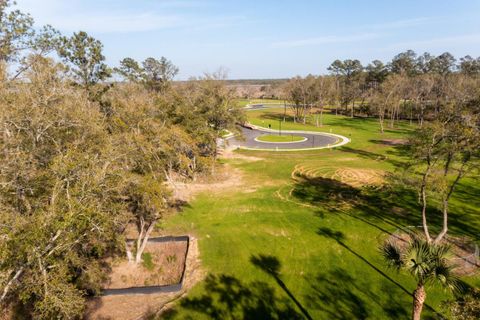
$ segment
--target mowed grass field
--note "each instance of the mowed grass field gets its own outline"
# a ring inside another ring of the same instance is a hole
[[[163,226],[167,233],[182,234],[189,233],[198,236],[202,265],[209,276],[160,318],[167,319],[401,319],[409,318],[415,282],[409,277],[386,268],[378,251],[379,244],[401,227],[420,225],[420,215],[415,193],[398,187],[382,188],[377,186],[383,179],[383,174],[398,172],[407,160],[404,146],[388,142],[407,139],[413,128],[406,122],[380,135],[377,120],[351,118],[326,114],[322,129],[312,125],[294,124],[289,120],[282,125],[283,129],[316,130],[341,134],[351,138],[352,142],[338,149],[291,153],[236,151],[241,155],[260,158],[254,161],[245,157],[223,160],[221,165],[240,170],[243,176],[242,185],[219,193],[204,192],[188,205],[182,213],[168,219]],[[460,185],[451,205],[450,234],[477,237],[480,233],[480,186],[471,177]],[[448,316],[440,306],[442,301],[452,297],[442,289],[433,287],[428,289],[427,305],[424,311],[425,320],[440,318],[440,314]],[[249,120],[252,124],[276,127],[283,114],[283,108],[248,112]],[[479,286],[480,280],[477,275],[464,278],[470,285]],[[430,208],[433,223],[439,224],[441,214]],[[372,187],[361,187],[370,183]]]

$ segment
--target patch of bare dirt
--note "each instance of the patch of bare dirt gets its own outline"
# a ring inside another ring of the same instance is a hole
[[[187,246],[187,241],[172,241],[170,242],[148,242],[144,252],[144,263],[135,264],[124,259],[120,261],[114,261],[110,275],[109,280],[105,285],[105,289],[114,289],[135,287],[169,285],[180,282],[183,271]]]
[[[298,164],[294,169],[291,174],[292,179],[296,180],[302,177],[314,178],[335,179],[341,182],[356,188],[367,186],[378,186],[383,184],[384,180],[384,172],[379,170],[369,169],[358,169],[346,167],[339,168],[329,167],[316,167]]]
[[[394,206],[392,209],[392,212],[397,215],[402,216],[406,216],[408,215],[408,211],[404,208]]]
[[[404,139],[382,139],[384,140],[380,140],[380,142],[381,144],[394,146],[397,145],[406,145],[408,142],[408,140]]]
[[[222,155],[221,153],[221,158],[228,159],[239,159],[251,162],[264,160],[263,158],[252,156],[248,156],[237,152],[233,152],[233,150],[226,148],[228,149],[223,150]]]
[[[442,241],[443,244],[448,244],[451,248],[452,255],[449,259],[451,265],[455,266],[453,272],[459,276],[471,276],[479,273],[480,269],[480,261],[476,251],[478,250],[473,242],[468,237],[457,237],[447,236]],[[389,239],[395,243],[401,248],[405,248],[411,239],[411,234],[404,232],[398,232],[391,235]]]
[[[384,180],[384,173],[381,171],[370,169],[361,169],[345,168],[341,168],[336,170],[332,178],[338,178],[343,183],[350,185],[354,187],[360,187],[370,185],[379,185],[383,184]]]
[[[204,279],[205,273],[201,268],[197,239],[190,237],[190,245],[187,257],[185,275],[181,292],[134,295],[122,295],[98,297],[90,300],[87,304],[86,319],[98,320],[102,319],[125,320],[144,319],[148,316],[155,314],[168,307],[176,300],[181,297],[197,283]]]
[[[358,161],[358,158],[346,157],[343,158],[335,159],[336,162],[345,162]]]
[[[244,184],[243,173],[238,169],[227,166],[216,174],[214,179],[200,180],[193,182],[189,182],[185,183],[181,182],[176,182],[173,187],[173,196],[177,199],[188,202],[192,200],[197,195],[203,192],[207,192],[211,194],[222,193],[228,192],[228,190],[236,188]]]

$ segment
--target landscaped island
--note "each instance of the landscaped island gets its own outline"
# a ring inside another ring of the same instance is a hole
[[[256,138],[257,141],[264,142],[286,143],[293,142],[297,142],[306,140],[306,138],[301,136],[293,135],[276,135],[270,134],[268,135],[262,135]]]

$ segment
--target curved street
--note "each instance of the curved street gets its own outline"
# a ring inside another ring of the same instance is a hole
[[[278,135],[279,131],[254,129],[242,127],[243,138],[236,136],[228,139],[228,147],[232,148],[236,147],[254,149],[268,149],[272,150],[283,149],[302,149],[319,148],[331,146],[337,143],[341,138],[325,133],[306,133],[291,131],[282,131],[282,135],[291,135],[304,137],[308,140],[296,142],[282,143],[263,142],[254,140],[259,136],[269,134]]]

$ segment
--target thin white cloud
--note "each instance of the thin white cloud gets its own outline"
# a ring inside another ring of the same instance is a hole
[[[367,28],[374,29],[394,29],[403,28],[416,27],[421,25],[430,24],[442,21],[442,18],[438,17],[420,17],[416,18],[406,19],[394,21],[376,24],[371,24],[366,26]]]
[[[433,48],[441,48],[445,50],[453,48],[455,46],[467,45],[480,44],[480,34],[466,34],[462,35],[443,37],[415,41],[411,41],[396,43],[391,45],[384,49],[389,50],[397,50],[416,49],[427,50]]]
[[[66,17],[58,17],[54,19],[49,19],[54,27],[64,31],[72,31],[83,30],[89,32],[104,33],[127,32],[137,32],[157,30],[181,26],[188,22],[182,16],[170,15],[163,15],[151,13],[128,14],[124,13],[118,13],[116,14],[97,14],[93,15],[79,14]]]
[[[49,24],[64,32],[71,32],[81,30],[94,33],[120,33],[153,31],[174,28],[186,27],[219,28],[237,24],[244,18],[233,16],[219,16],[206,19],[198,15],[195,11],[198,7],[208,5],[208,2],[174,0],[160,1],[153,1],[141,11],[137,10],[129,10],[131,4],[127,5],[120,1],[108,0],[98,1],[98,6],[88,6],[86,1],[82,2],[78,0],[19,0],[18,8],[25,12],[32,14],[38,26]]]
[[[309,38],[292,40],[282,41],[272,43],[272,46],[278,48],[288,48],[299,47],[320,45],[324,44],[345,43],[349,43],[365,41],[375,39],[380,37],[382,35],[375,33],[362,33],[364,34],[342,35],[343,36],[333,35],[325,36]]]

